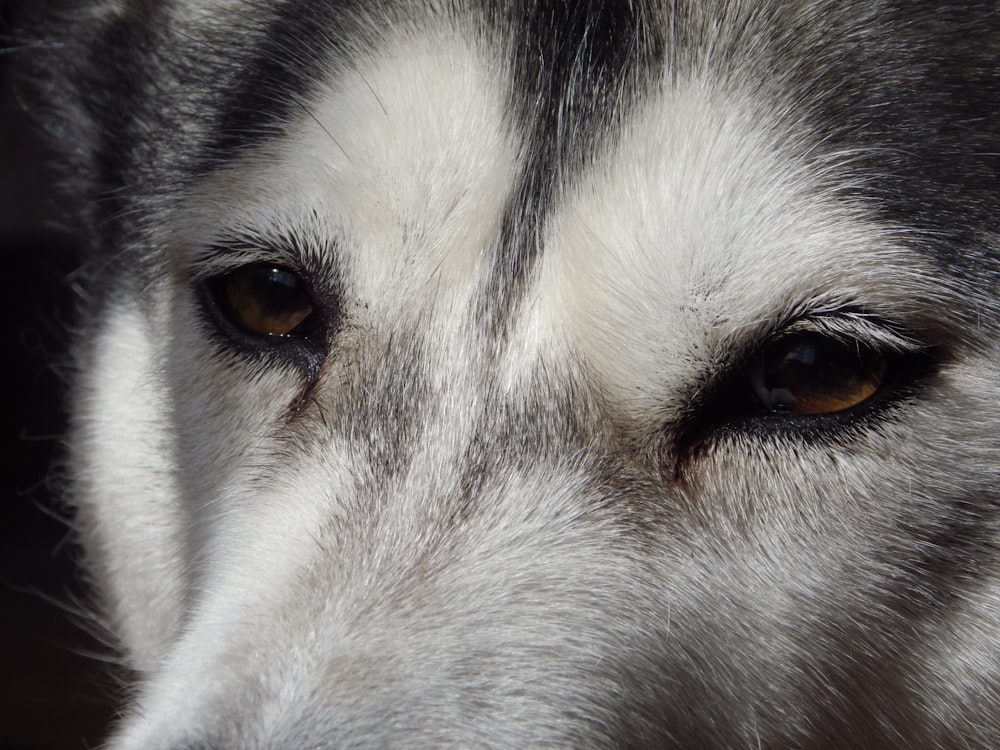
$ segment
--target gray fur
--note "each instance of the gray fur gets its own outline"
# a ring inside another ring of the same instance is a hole
[[[51,134],[92,246],[74,393],[73,467],[82,541],[111,626],[136,687],[108,748],[645,747],[792,748],[992,748],[1000,744],[1000,567],[998,273],[1000,153],[1000,14],[990,2],[735,2],[416,3],[86,0],[28,24],[45,43],[29,69],[41,93],[38,114]],[[879,392],[859,407],[820,417],[760,409],[748,384],[763,351],[795,334],[883,353],[890,369]],[[228,272],[258,261],[293,269],[308,283],[319,321],[306,341],[260,340],[222,321],[211,291]]]

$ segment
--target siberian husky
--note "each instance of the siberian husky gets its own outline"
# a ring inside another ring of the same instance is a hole
[[[929,0],[757,0],[390,2],[314,0],[73,0],[32,28],[38,116],[61,150],[65,189],[77,198],[91,248],[76,359],[70,462],[81,537],[108,622],[134,675],[134,690],[107,747],[115,750],[379,748],[1000,748],[1000,12],[994,3]]]

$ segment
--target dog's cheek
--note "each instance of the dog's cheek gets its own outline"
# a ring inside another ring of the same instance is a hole
[[[169,424],[169,394],[158,366],[157,340],[151,322],[139,301],[129,300],[112,305],[96,335],[78,354],[76,364],[79,372],[73,396],[69,459],[74,475],[73,489],[82,537],[99,595],[103,599],[113,632],[117,633],[130,665],[142,672],[150,670],[163,653],[179,626],[187,555],[186,514],[177,500],[175,449]]]

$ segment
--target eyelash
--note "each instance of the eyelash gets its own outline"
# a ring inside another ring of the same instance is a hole
[[[685,414],[672,428],[674,451],[679,454],[690,453],[719,436],[736,434],[750,430],[797,435],[804,439],[832,439],[843,432],[889,414],[892,408],[912,393],[933,369],[936,359],[935,352],[898,333],[891,327],[865,316],[848,312],[794,321],[734,362],[694,397]],[[858,381],[864,395],[855,402],[845,402],[845,408],[815,411],[784,408],[787,404],[766,403],[754,381],[766,367],[766,359],[771,353],[791,350],[804,341],[846,352],[855,352],[860,366],[874,366],[874,376]]]

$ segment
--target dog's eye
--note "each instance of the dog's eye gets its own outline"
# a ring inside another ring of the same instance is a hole
[[[289,269],[268,264],[255,264],[240,268],[216,279],[210,283],[216,302],[233,324],[250,333],[265,336],[293,337],[305,335],[308,322],[314,311],[314,306],[309,292],[301,278]]]
[[[817,334],[799,334],[784,338],[771,345],[753,362],[750,371],[750,384],[757,399],[766,410],[774,412],[787,412],[805,415],[822,415],[845,411],[865,402],[881,388],[886,374],[886,357],[879,352],[856,342],[850,343]]]

